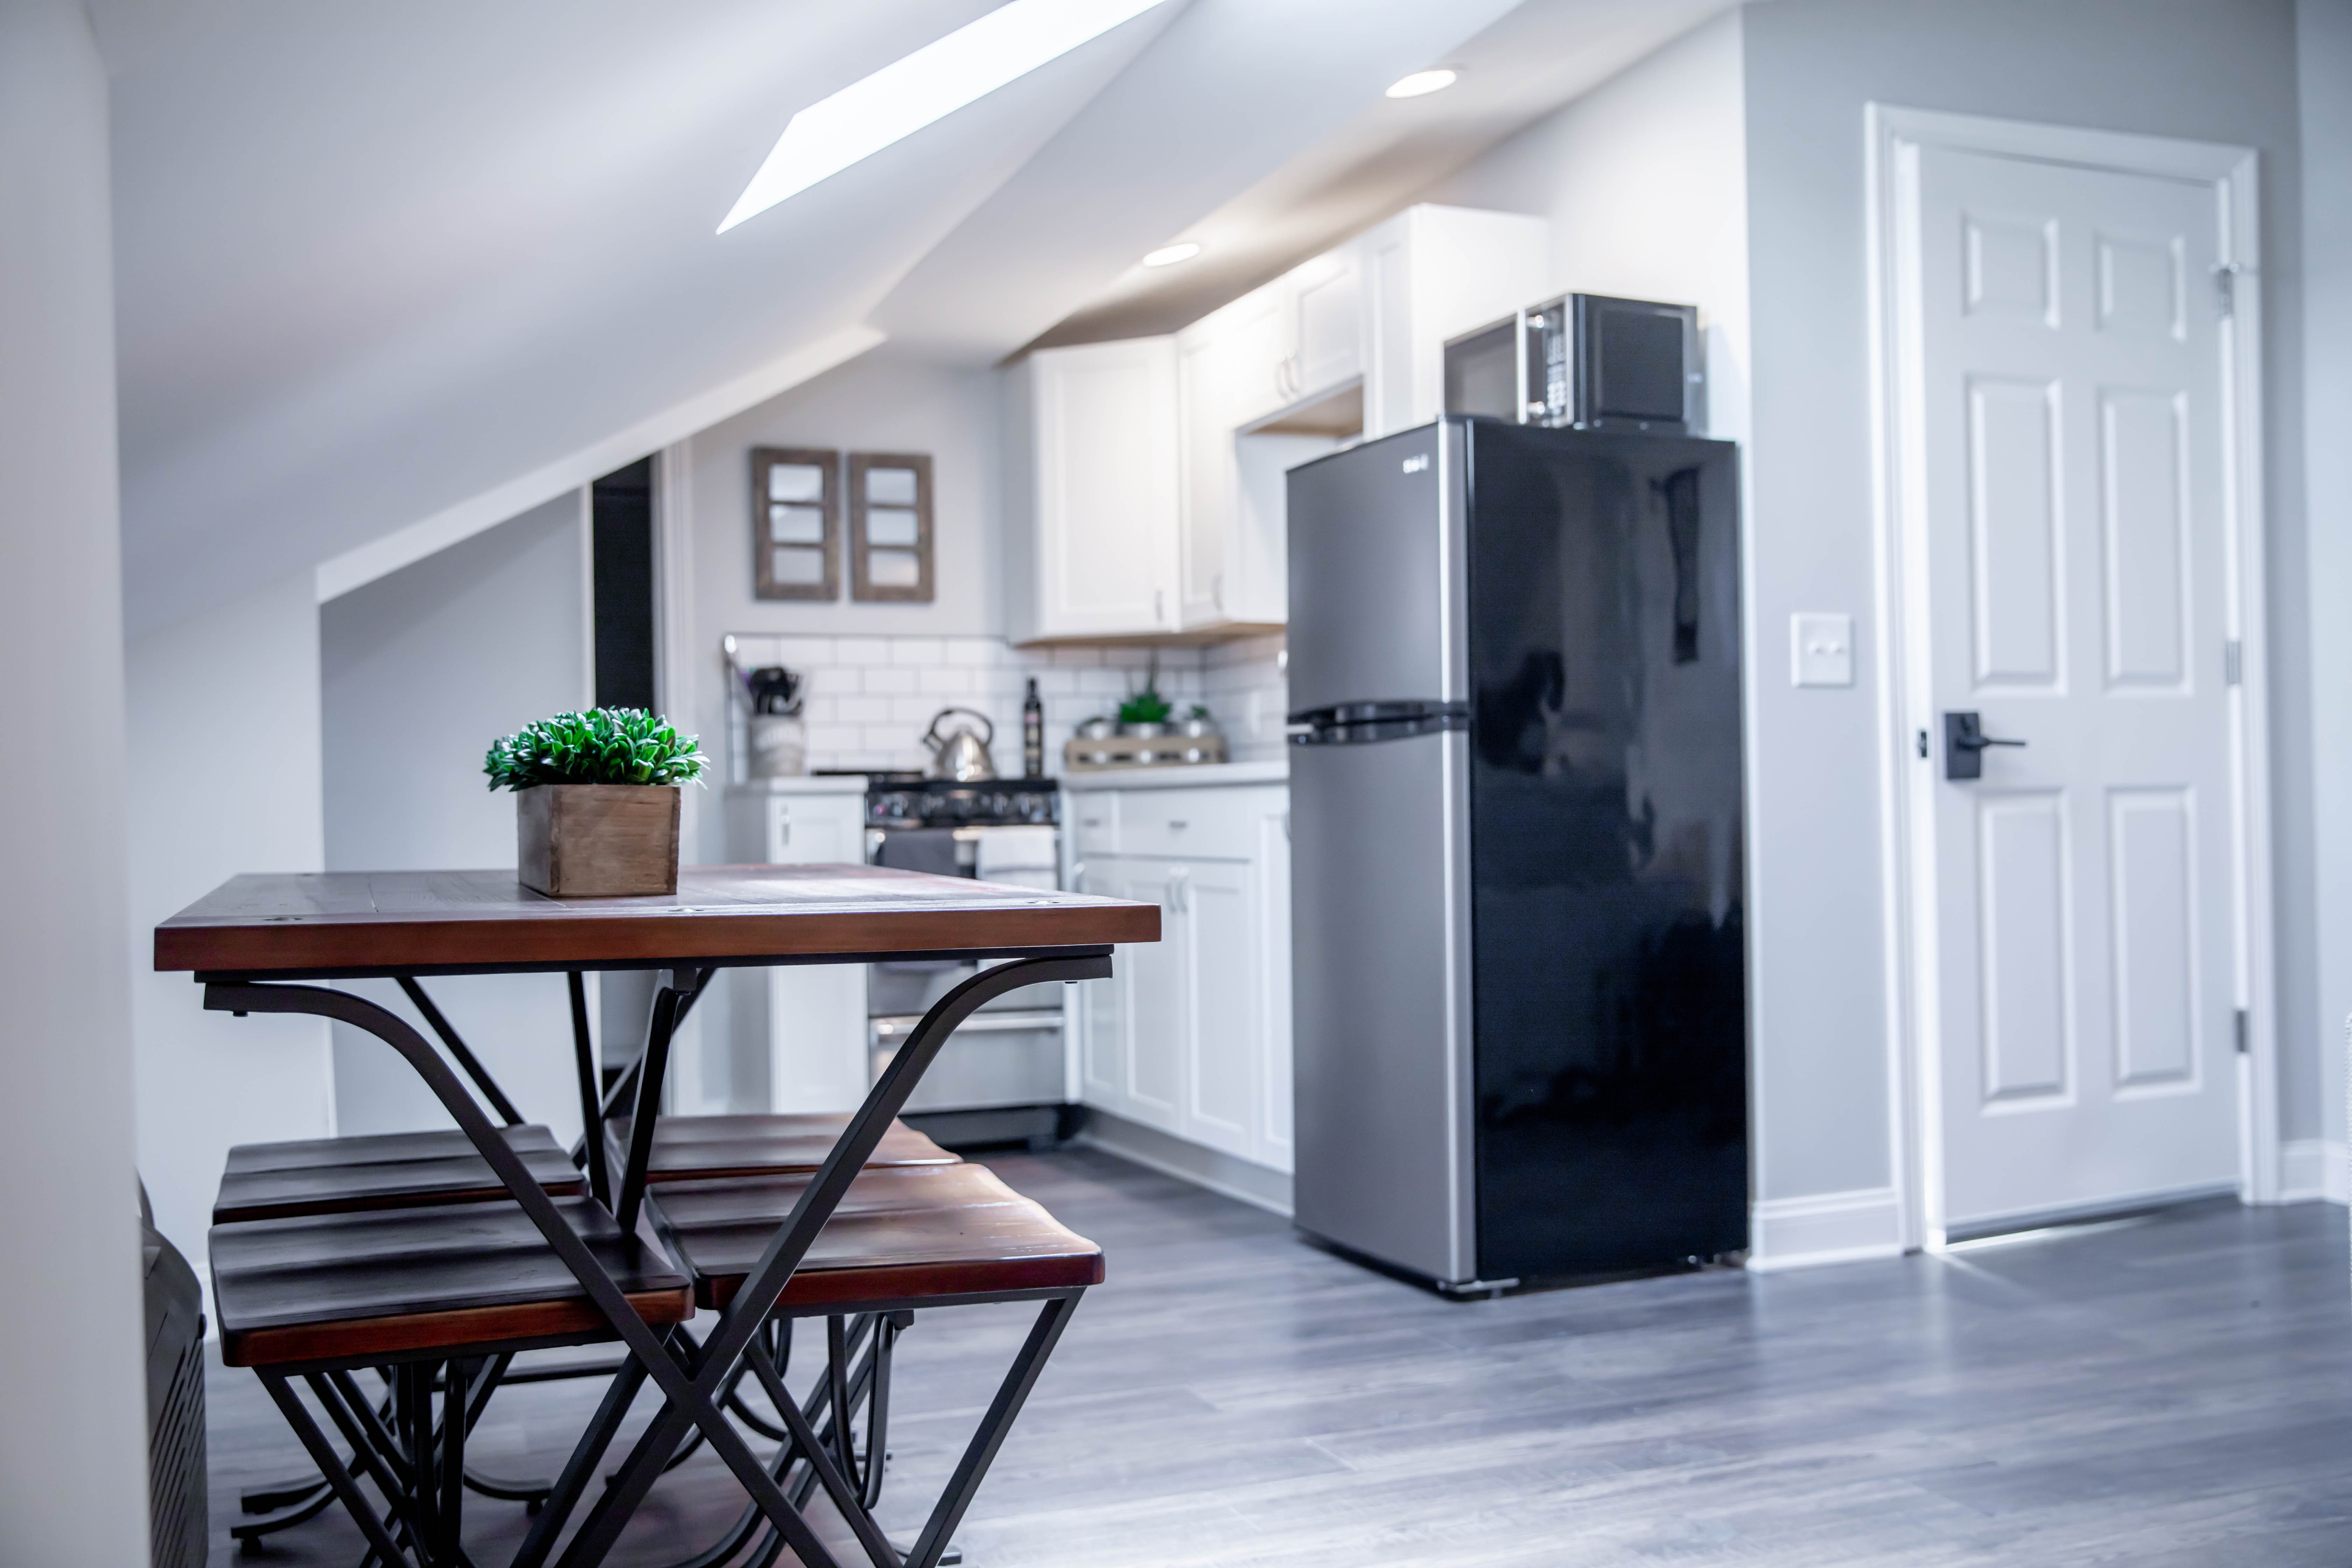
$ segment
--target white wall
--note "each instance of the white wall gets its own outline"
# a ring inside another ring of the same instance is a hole
[[[583,584],[586,559],[579,499],[567,496],[319,606],[326,865],[331,869],[512,868],[516,847],[512,795],[488,790],[481,768],[489,742],[536,719],[587,703],[592,681]],[[426,990],[528,1119],[546,1122],[568,1142],[580,1127],[566,992],[562,976],[457,976],[425,982]],[[446,1113],[404,1061],[374,1037],[336,1025],[334,1051],[338,1131],[342,1136],[449,1124]],[[362,991],[425,1026],[389,983],[353,983]]]
[[[720,631],[825,635],[950,636],[992,634],[1002,630],[997,377],[989,370],[929,364],[884,346],[692,437],[697,616],[710,634],[710,658]],[[809,447],[849,451],[929,453],[934,471],[935,600],[928,605],[855,603],[847,597],[848,566],[844,557],[841,596],[830,605],[753,598],[750,450],[758,446]]]
[[[189,975],[152,971],[152,931],[154,925],[238,873],[316,871],[322,868],[318,616],[310,573],[299,573],[134,641],[128,649],[131,1002],[135,1035],[139,1162],[161,1230],[192,1259],[210,1293],[205,1246],[211,1205],[228,1148],[238,1143],[328,1136],[334,1129],[327,1022],[313,1018],[205,1013]]]
[[[0,668],[10,672],[10,723],[20,745],[0,819],[0,864],[10,908],[0,939],[0,1058],[7,1075],[0,1118],[0,1247],[24,1274],[0,1301],[0,1559],[12,1563],[133,1563],[147,1561],[144,1382],[131,1076],[123,815],[124,712],[106,79],[81,5],[71,0],[14,0],[0,8]]]
[[[2334,1045],[2352,1011],[2352,814],[2344,809],[2352,797],[2352,618],[2344,612],[2352,603],[2352,445],[2342,434],[2352,429],[2352,0],[2299,0],[2296,9],[2298,92],[2303,147],[2303,298],[2305,325],[2305,416],[2307,429],[2330,434],[2306,443],[2308,574],[2303,589],[2310,634],[2314,931],[2317,995],[2313,1020],[2321,1067],[2319,1147],[2314,1151],[2324,1191],[2339,1203],[2347,1198],[2345,1057]]]
[[[1740,14],[1734,10],[1694,29],[1441,182],[1418,199],[1543,216],[1550,221],[1552,250],[1547,289],[1697,304],[1705,334],[1708,434],[1745,441],[1748,432],[1748,301],[1745,142]]]
[[[1856,616],[1859,683],[1833,696],[1759,681],[1752,712],[1756,1013],[1759,1044],[1759,1197],[1849,1200],[1847,1242],[1893,1243],[1879,820],[1871,427],[1865,264],[1864,105],[1869,101],[2248,144],[2263,155],[2265,256],[2277,263],[2265,281],[2273,694],[2286,1137],[2317,1133],[2320,1031],[2312,1003],[2309,625],[2302,492],[2298,147],[2292,9],[2282,0],[1779,0],[1744,13],[1753,366],[1750,628],[1767,648],[1795,609],[1850,610]]]

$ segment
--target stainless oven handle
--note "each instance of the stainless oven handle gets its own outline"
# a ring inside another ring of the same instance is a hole
[[[1031,1032],[1047,1029],[1060,1030],[1064,1025],[1064,1015],[1058,1011],[983,1012],[976,1013],[956,1027],[959,1034],[998,1032]],[[920,1016],[877,1017],[871,1020],[876,1037],[884,1040],[909,1034],[921,1023]]]

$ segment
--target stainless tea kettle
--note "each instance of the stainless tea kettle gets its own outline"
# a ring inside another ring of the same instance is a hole
[[[922,740],[932,752],[932,760],[927,773],[930,778],[969,783],[996,780],[998,774],[988,749],[993,736],[992,723],[986,716],[971,710],[951,707],[938,712]],[[981,733],[961,725],[941,735],[940,724],[958,713],[978,721],[982,728]]]

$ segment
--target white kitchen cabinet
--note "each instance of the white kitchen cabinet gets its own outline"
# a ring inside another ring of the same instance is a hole
[[[1410,208],[1356,240],[1363,273],[1362,295],[1368,331],[1363,412],[1365,438],[1370,439],[1430,422],[1444,410],[1444,343],[1540,300],[1549,290],[1549,226],[1542,217],[1425,204]]]
[[[866,967],[856,964],[818,964],[727,970],[735,1061],[766,1063],[770,1110],[798,1112],[855,1111],[868,1089]],[[742,864],[861,863],[864,858],[864,782],[862,777],[785,780],[729,787],[726,802],[729,858]]]
[[[1177,576],[1179,462],[1175,339],[1158,337],[1036,352],[1010,374],[1020,438],[1013,443],[1009,489],[1016,520],[1007,585],[1008,612],[1015,641],[1173,632],[1180,625]]]
[[[1289,277],[1297,326],[1290,377],[1292,390],[1287,402],[1317,398],[1360,378],[1364,373],[1364,342],[1367,334],[1362,284],[1362,247],[1353,241],[1296,269]]]
[[[1444,342],[1538,300],[1547,290],[1549,225],[1536,216],[1424,205],[1412,209],[1205,316],[1173,336],[1035,352],[1010,374],[1008,612],[1015,641],[1164,637],[1233,637],[1278,626],[1286,617],[1286,471],[1350,439],[1381,436],[1435,418],[1442,408]]]
[[[1160,904],[1162,941],[1119,947],[1111,981],[1090,983],[1081,1011],[1080,1083],[1086,1102],[1217,1151],[1285,1172],[1290,1168],[1287,797],[1283,786],[1143,789],[1124,795],[1127,841],[1119,853],[1087,857],[1078,879],[1084,890]],[[1116,792],[1092,789],[1075,795],[1080,810],[1088,796]]]

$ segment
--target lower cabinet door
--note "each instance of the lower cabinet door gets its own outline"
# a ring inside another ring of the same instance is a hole
[[[1118,1114],[1129,1114],[1125,1087],[1130,1012],[1127,1003],[1133,949],[1120,946],[1114,953],[1114,973],[1110,978],[1084,982],[1078,987],[1080,1097],[1087,1104]],[[1126,871],[1113,859],[1089,859],[1073,879],[1077,891],[1106,897],[1126,897]]]
[[[1161,905],[1162,933],[1160,942],[1122,947],[1118,952],[1127,973],[1128,1030],[1125,1092],[1130,1116],[1171,1131],[1181,1131],[1184,1043],[1191,1030],[1190,961],[1192,930],[1181,907],[1181,868],[1161,862],[1140,864],[1122,897]]]
[[[782,966],[750,972],[764,984],[770,1042],[770,1106],[775,1112],[835,1113],[856,1110],[869,1087],[866,974],[865,965],[815,964]]]
[[[1245,863],[1224,861],[1181,862],[1171,874],[1179,922],[1186,932],[1184,957],[1189,1005],[1183,1046],[1183,1112],[1179,1132],[1194,1142],[1247,1160],[1258,1157],[1255,1138],[1263,1055],[1261,984],[1265,958],[1252,868]]]
[[[1292,1009],[1290,966],[1289,818],[1286,795],[1279,805],[1271,802],[1259,816],[1255,894],[1260,923],[1255,943],[1264,965],[1264,983],[1259,989],[1261,1041],[1259,1125],[1256,1156],[1264,1163],[1288,1173],[1294,1169],[1293,1121]]]
[[[1165,860],[1089,860],[1080,881],[1086,892],[1160,905],[1162,939],[1157,943],[1122,944],[1115,950],[1112,979],[1087,983],[1083,1073],[1089,1103],[1171,1132],[1180,1132],[1183,1043],[1187,1028],[1189,929],[1179,911],[1176,868]]]

